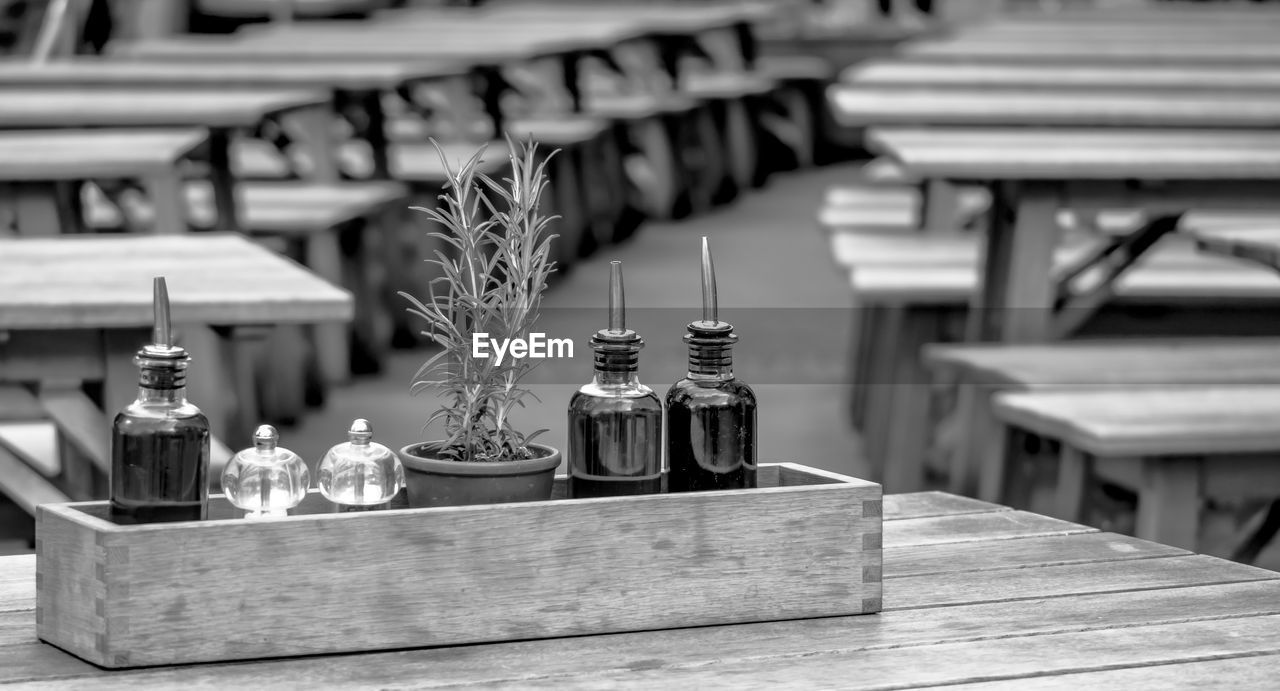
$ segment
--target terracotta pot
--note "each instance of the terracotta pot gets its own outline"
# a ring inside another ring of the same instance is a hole
[[[526,460],[491,462],[459,462],[438,457],[439,442],[425,442],[406,446],[399,451],[404,466],[408,500],[411,507],[418,508],[547,500],[551,495],[555,471],[561,460],[561,453],[553,448],[536,444],[529,445],[538,457]]]

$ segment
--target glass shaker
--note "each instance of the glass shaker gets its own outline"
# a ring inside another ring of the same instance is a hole
[[[226,465],[221,480],[223,493],[233,505],[247,512],[245,518],[258,518],[266,516],[286,516],[289,509],[296,507],[305,498],[310,482],[310,473],[303,460],[294,452],[278,446],[279,434],[272,425],[261,425],[254,433],[254,447],[239,451]]]
[[[386,508],[405,485],[403,466],[397,457],[388,447],[372,441],[372,428],[367,420],[357,419],[352,424],[348,433],[348,441],[332,447],[325,455],[318,469],[320,490],[325,497],[338,506],[340,511],[353,511]]]

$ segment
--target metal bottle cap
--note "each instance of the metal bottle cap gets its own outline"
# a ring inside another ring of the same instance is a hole
[[[153,282],[153,322],[152,343],[145,346],[138,352],[138,359],[152,361],[143,364],[163,365],[167,362],[184,361],[189,358],[187,352],[183,347],[173,345],[170,305],[165,277],[154,277]]]

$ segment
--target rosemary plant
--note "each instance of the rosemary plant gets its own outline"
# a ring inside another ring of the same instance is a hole
[[[423,333],[443,349],[420,367],[410,389],[415,395],[427,390],[438,392],[447,402],[427,419],[424,429],[442,421],[445,434],[439,453],[443,458],[467,462],[505,461],[532,458],[528,443],[546,429],[525,436],[512,426],[511,413],[533,394],[520,383],[537,362],[528,358],[480,359],[471,357],[473,333],[488,333],[490,338],[526,338],[539,313],[541,298],[554,264],[549,258],[552,235],[547,232],[554,217],[539,213],[539,200],[548,183],[545,167],[554,152],[537,163],[537,144],[508,141],[511,177],[496,181],[477,170],[485,149],[481,148],[455,172],[437,143],[436,147],[450,177],[438,209],[415,207],[445,229],[430,234],[452,247],[452,257],[438,251],[428,262],[440,268],[442,275],[430,282],[425,300],[400,292],[413,306],[408,310],[428,322]]]

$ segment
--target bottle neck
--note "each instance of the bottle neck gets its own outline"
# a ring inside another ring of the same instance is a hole
[[[182,404],[186,402],[185,374],[185,367],[163,367],[145,366],[141,367],[138,392],[138,402],[156,404]]]
[[[173,388],[152,388],[145,386],[139,386],[137,399],[139,403],[158,404],[169,404],[180,405],[186,403],[186,391],[185,386]]]
[[[688,378],[694,380],[701,380],[722,381],[734,379],[732,355],[732,348],[726,345],[722,346],[690,345],[688,369]]]
[[[593,384],[602,387],[639,387],[639,382],[638,373],[634,371],[629,371],[597,370],[594,375],[593,380]]]

